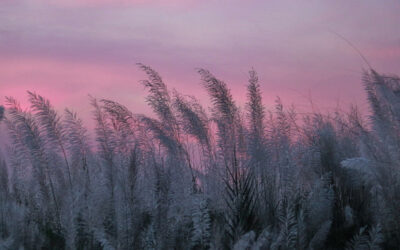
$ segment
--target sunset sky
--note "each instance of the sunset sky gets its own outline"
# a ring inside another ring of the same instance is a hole
[[[89,94],[95,97],[114,99],[127,106],[135,113],[150,113],[144,101],[145,91],[138,81],[145,78],[144,73],[139,71],[135,64],[140,62],[151,66],[161,74],[171,90],[175,88],[185,94],[195,95],[206,104],[208,99],[200,84],[200,78],[195,68],[206,68],[228,84],[239,104],[244,104],[246,95],[245,88],[249,69],[253,67],[258,71],[267,108],[272,106],[278,94],[287,105],[293,103],[301,110],[310,110],[309,98],[322,110],[330,110],[340,103],[344,108],[351,103],[365,105],[361,76],[362,69],[368,67],[356,52],[345,41],[333,33],[338,33],[356,46],[376,70],[383,73],[400,74],[400,0],[388,0],[275,1],[199,0],[127,0],[123,1],[91,0],[1,0],[0,8],[0,104],[4,104],[4,96],[14,96],[26,105],[26,90],[34,91],[50,99],[59,110],[69,106],[85,117],[90,115]]]

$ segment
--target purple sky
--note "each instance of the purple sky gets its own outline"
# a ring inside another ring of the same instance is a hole
[[[353,43],[379,72],[400,74],[400,0],[364,0],[298,1],[176,0],[142,0],[138,1],[84,0],[1,0],[0,8],[0,105],[4,102],[4,95],[15,96],[26,105],[26,90],[31,90],[47,97],[60,110],[67,106],[77,111],[83,116],[89,115],[90,106],[87,95],[116,100],[130,108],[134,113],[148,113],[149,109],[144,102],[145,91],[138,81],[146,76],[136,68],[135,63],[140,62],[151,66],[161,74],[170,89],[175,88],[185,94],[195,95],[207,103],[207,98],[195,69],[200,67],[208,69],[230,86],[239,104],[244,104],[246,95],[245,88],[248,70],[253,67],[258,71],[266,103],[269,108],[278,94],[287,105],[293,103],[301,110],[310,110],[309,97],[323,110],[334,108],[339,101],[344,108],[350,103],[366,106],[361,81],[361,72],[366,66],[354,50],[344,41],[331,32],[337,32]]]

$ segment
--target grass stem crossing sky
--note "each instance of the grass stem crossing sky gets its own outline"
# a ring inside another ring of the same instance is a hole
[[[0,6],[0,104],[4,103],[4,96],[13,96],[26,104],[26,90],[34,91],[50,99],[57,108],[69,106],[84,115],[90,115],[90,107],[87,95],[116,100],[127,106],[135,113],[150,113],[144,101],[145,91],[138,81],[146,76],[135,67],[138,62],[151,66],[161,74],[170,89],[175,88],[182,93],[194,95],[207,103],[206,94],[199,83],[200,78],[195,69],[206,68],[229,85],[239,104],[245,103],[245,88],[249,70],[253,67],[258,72],[267,107],[273,105],[276,95],[280,96],[285,103],[294,103],[299,109],[308,110],[310,97],[322,109],[334,108],[339,103],[343,106],[353,103],[362,106],[366,103],[361,82],[361,73],[367,66],[354,49],[335,33],[339,34],[355,45],[378,72],[400,74],[400,0],[374,1],[370,0],[292,1],[263,1],[211,0],[197,1],[191,0],[147,1],[67,0],[2,0]]]

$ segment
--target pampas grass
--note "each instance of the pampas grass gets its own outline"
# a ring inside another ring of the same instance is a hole
[[[147,92],[146,101],[153,110],[154,116],[141,114],[113,100],[90,98],[96,127],[93,139],[76,112],[66,109],[61,116],[47,99],[33,92],[27,92],[31,106],[25,111],[13,97],[6,97],[6,109],[0,105],[0,117],[10,141],[4,141],[8,153],[0,155],[0,248],[11,249],[239,249],[244,247],[254,249],[395,249],[400,243],[399,211],[400,201],[400,122],[400,83],[398,77],[382,75],[372,70],[365,72],[363,79],[371,109],[370,117],[365,120],[354,106],[349,113],[338,111],[334,114],[301,114],[278,98],[274,109],[268,109],[263,105],[261,85],[254,69],[249,71],[246,108],[242,109],[235,102],[228,85],[206,69],[198,69],[202,84],[211,99],[210,115],[195,97],[181,95],[176,89],[170,92],[161,76],[149,66],[138,64],[148,79],[141,81]]]

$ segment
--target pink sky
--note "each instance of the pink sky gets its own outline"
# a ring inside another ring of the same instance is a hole
[[[200,67],[208,69],[230,86],[239,104],[245,103],[245,88],[248,70],[253,67],[258,71],[267,107],[271,107],[277,94],[288,104],[295,103],[300,110],[310,110],[308,96],[322,109],[328,110],[335,107],[339,101],[344,108],[351,102],[365,107],[365,99],[361,82],[361,72],[366,66],[354,50],[330,31],[336,32],[353,42],[378,72],[400,74],[400,2],[396,0],[365,0],[297,1],[179,0],[118,0],[1,0],[0,8],[0,104],[4,103],[4,96],[13,96],[26,104],[26,90],[35,91],[49,98],[57,108],[71,107],[85,117],[91,113],[87,95],[116,100],[127,106],[135,113],[149,113],[149,108],[144,104],[145,91],[138,81],[146,76],[136,68],[135,63],[140,62],[151,66],[161,74],[170,89],[175,88],[185,94],[195,95],[207,103],[206,93],[199,84],[200,78],[194,69]]]

